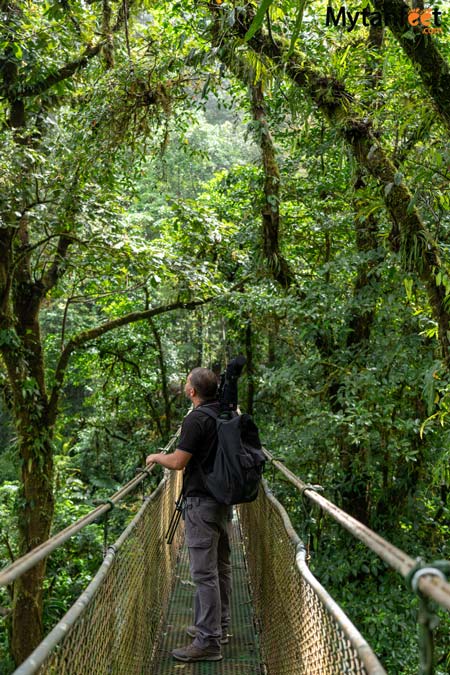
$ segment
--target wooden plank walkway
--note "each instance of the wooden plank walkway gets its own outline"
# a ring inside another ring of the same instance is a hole
[[[171,598],[165,627],[160,638],[154,666],[150,675],[261,675],[262,671],[258,637],[256,632],[244,558],[243,546],[240,534],[239,525],[236,514],[233,521],[232,552],[231,560],[232,564],[233,586],[231,606],[230,642],[222,647],[224,658],[218,662],[183,663],[172,658],[171,651],[175,648],[189,644],[192,640],[185,632],[186,627],[194,622],[192,612],[194,593],[194,586],[190,578],[187,546],[183,546],[177,568],[177,579]]]

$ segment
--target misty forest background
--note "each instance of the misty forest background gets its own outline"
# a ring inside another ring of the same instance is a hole
[[[0,453],[0,566],[7,564],[93,508],[94,499],[105,498],[144,464],[145,457],[170,437],[188,406],[181,387],[191,367],[212,365],[243,352],[248,363],[240,384],[240,407],[254,415],[266,446],[304,480],[324,486],[326,496],[414,557],[422,554],[428,561],[450,557],[450,190],[450,5],[440,0],[432,5],[442,11],[442,32],[426,36],[421,25],[357,26],[351,31],[325,24],[326,0],[164,2],[160,0],[0,0]],[[287,485],[277,480],[272,485],[310,549],[312,570],[364,634],[390,673],[416,673],[416,601],[395,572],[313,509],[305,509]],[[11,587],[0,591],[0,673],[10,673],[28,654],[86,586],[102,560],[102,529],[92,524]],[[450,672],[449,619],[443,614],[436,632],[438,673]],[[111,517],[117,534],[139,506],[133,500]],[[373,0],[371,8],[402,9],[404,0]]]

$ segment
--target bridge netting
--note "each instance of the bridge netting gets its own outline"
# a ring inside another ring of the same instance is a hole
[[[15,675],[35,673],[53,675],[139,675],[150,672],[158,635],[168,603],[173,582],[176,559],[182,536],[182,528],[178,531],[171,546],[166,545],[165,536],[175,501],[181,489],[181,472],[172,472],[171,476],[164,479],[153,494],[144,501],[139,511],[114,545],[110,546],[99,570],[89,586],[65,616],[24,663],[15,671]]]
[[[171,546],[166,545],[165,536],[181,485],[181,472],[170,472],[164,478],[155,492],[145,500],[138,513],[114,545],[109,548],[99,571],[86,591],[28,659],[15,671],[15,675],[35,673],[57,675],[145,675],[157,675],[156,665],[158,646],[176,573],[176,561],[184,536],[182,522]],[[238,516],[244,547],[249,583],[254,602],[255,630],[259,632],[262,661],[256,672],[271,675],[321,675],[356,674],[379,675],[385,672],[365,640],[310,572],[305,561],[303,545],[294,531],[283,508],[264,485],[256,502],[238,507]],[[195,664],[192,673],[228,673],[225,661],[217,664]],[[211,670],[195,669],[209,665]]]
[[[261,645],[268,674],[273,675],[354,675],[361,674],[380,675],[386,673],[369,645],[341,609],[313,575],[307,565],[305,548],[292,526],[284,508],[264,486],[256,502],[238,507],[240,517],[255,611],[261,631]]]

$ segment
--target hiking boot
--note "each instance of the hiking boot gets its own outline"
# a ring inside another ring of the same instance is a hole
[[[218,661],[222,659],[222,655],[221,651],[214,647],[199,648],[192,643],[186,647],[176,649],[172,651],[172,656],[179,661],[187,662],[208,661]]]
[[[186,628],[186,633],[191,637],[195,638],[197,635],[197,629],[195,625],[191,625]],[[220,641],[221,644],[228,644],[229,642],[229,635],[226,629],[223,629],[222,635]]]

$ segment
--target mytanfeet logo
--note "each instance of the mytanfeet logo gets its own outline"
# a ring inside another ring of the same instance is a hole
[[[370,7],[366,6],[359,10],[353,9],[349,9],[344,5],[341,6],[336,12],[333,7],[327,6],[326,22],[326,26],[334,25],[346,28],[349,32],[356,28],[358,24],[365,26],[380,26],[395,23],[406,28],[413,27],[419,27],[422,33],[429,34],[443,33],[441,24],[442,12],[439,8],[409,8],[405,4],[398,13],[394,14],[386,12],[376,11],[372,11]]]

